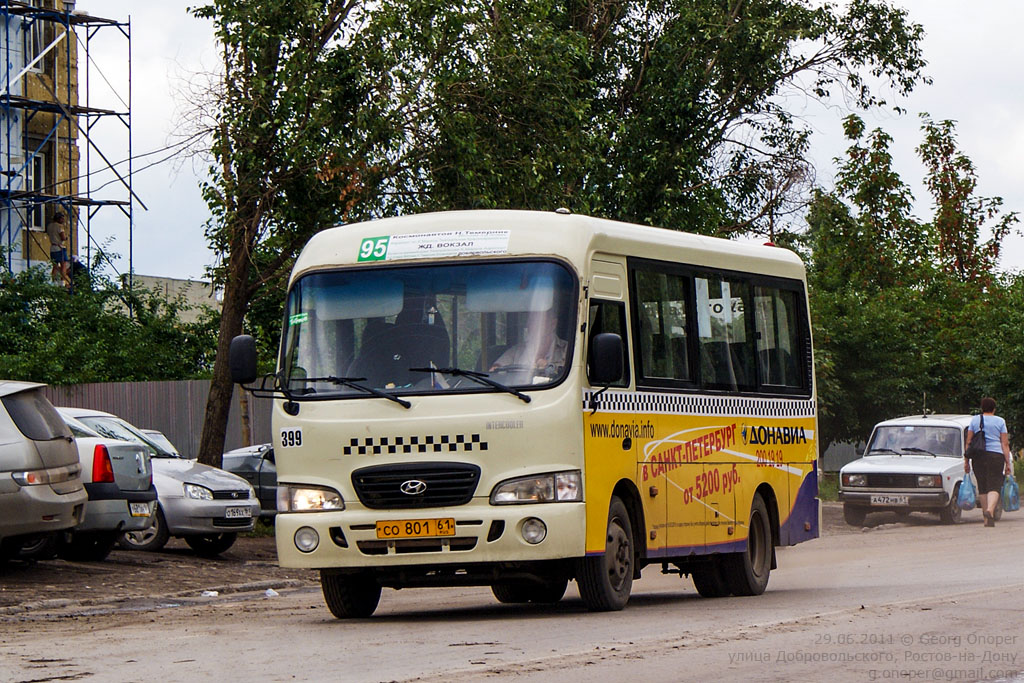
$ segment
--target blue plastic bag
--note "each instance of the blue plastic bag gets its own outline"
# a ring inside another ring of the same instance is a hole
[[[1008,512],[1020,509],[1019,490],[1018,485],[1015,479],[1012,475],[1006,475],[1001,495],[1003,509]]]
[[[965,474],[964,478],[960,486],[957,501],[958,506],[963,510],[971,510],[975,508],[976,504],[976,492],[971,478],[969,474]]]

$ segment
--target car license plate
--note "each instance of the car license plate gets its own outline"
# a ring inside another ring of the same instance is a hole
[[[151,512],[150,504],[145,502],[130,502],[129,507],[130,513],[132,517],[146,517],[150,516]]]
[[[451,518],[439,518],[437,519],[378,521],[376,525],[377,539],[421,538],[455,536],[455,520]]]
[[[230,519],[233,518],[252,518],[252,510],[248,507],[227,507],[225,513],[225,517]]]
[[[909,504],[909,496],[905,495],[872,495],[870,501],[872,505],[899,505],[904,506]]]

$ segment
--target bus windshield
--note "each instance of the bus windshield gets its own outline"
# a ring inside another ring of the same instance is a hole
[[[507,262],[450,263],[421,266],[348,269],[307,274],[297,280],[288,294],[280,380],[294,398],[372,396],[371,390],[397,394],[498,391],[506,387],[539,388],[561,382],[571,362],[577,295],[576,276],[563,264],[549,260]]]

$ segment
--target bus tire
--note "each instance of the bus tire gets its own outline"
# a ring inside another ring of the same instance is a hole
[[[371,616],[377,608],[381,594],[381,587],[371,574],[343,574],[331,573],[321,570],[321,584],[325,602],[333,615],[338,619],[355,618],[365,618]]]
[[[750,596],[763,594],[769,581],[772,562],[773,546],[770,518],[765,504],[760,494],[755,494],[750,511],[747,542],[745,551],[727,556],[724,561],[724,573],[726,581],[732,593],[738,596]]]
[[[589,611],[615,611],[623,609],[629,600],[633,578],[635,559],[632,527],[627,509],[619,497],[613,496],[610,504],[607,524],[605,552],[601,556],[586,557],[579,560],[576,577],[580,594]]]
[[[704,598],[717,598],[730,596],[732,592],[722,572],[722,568],[716,563],[706,568],[692,571],[690,575],[695,588],[700,596]]]

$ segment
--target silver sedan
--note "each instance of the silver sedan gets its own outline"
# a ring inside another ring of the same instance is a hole
[[[77,408],[62,409],[104,436],[140,443],[148,448],[152,457],[153,480],[158,496],[158,509],[153,526],[149,529],[124,533],[119,542],[124,548],[155,551],[162,548],[172,536],[183,538],[192,549],[203,556],[215,556],[233,546],[239,532],[251,531],[260,512],[260,505],[251,486],[243,479],[222,469],[208,466],[169,451],[144,435],[142,431],[117,416],[100,411]]]

